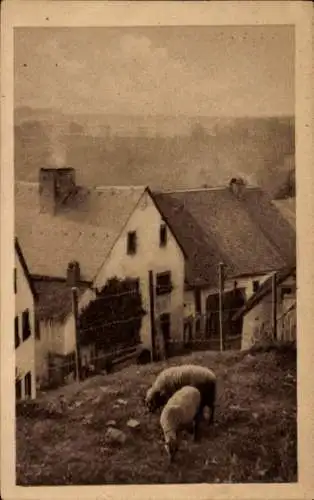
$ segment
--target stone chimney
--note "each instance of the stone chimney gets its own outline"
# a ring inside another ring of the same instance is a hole
[[[67,272],[67,284],[72,287],[75,287],[80,281],[80,267],[78,262],[76,261],[72,261],[68,263]]]
[[[231,191],[236,197],[240,199],[242,196],[245,189],[245,181],[240,177],[234,177],[230,180],[229,185],[229,187]]]
[[[75,169],[63,167],[64,168],[53,168],[41,168],[39,172],[39,185],[40,211],[43,213],[49,213],[53,215],[57,212],[58,209],[70,194],[74,191],[76,186],[75,177]]]

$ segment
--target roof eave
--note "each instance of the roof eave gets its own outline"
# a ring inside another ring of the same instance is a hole
[[[36,302],[38,299],[38,295],[33,283],[32,278],[30,273],[20,245],[17,237],[15,237],[15,249],[17,253],[22,267],[29,285],[31,291],[34,299]]]
[[[148,193],[154,204],[159,213],[170,229],[175,239],[185,258],[186,259],[188,259],[188,255],[186,251],[181,243],[178,238],[175,230],[172,225],[169,221],[168,217],[164,212],[160,206],[154,194],[149,187],[148,185],[145,190]]]
[[[270,277],[261,285],[261,287],[265,286],[265,290],[259,290],[249,299],[249,303],[245,304],[232,318],[232,320],[236,320],[245,315],[253,309],[256,305],[260,303],[261,300],[270,293],[272,292],[270,285],[270,281],[269,283]],[[277,280],[276,285],[280,285],[290,276],[295,276],[296,266],[290,267],[284,272],[281,277]]]

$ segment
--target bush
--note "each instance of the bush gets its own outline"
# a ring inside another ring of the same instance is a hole
[[[142,299],[137,280],[129,278],[122,280],[115,278],[111,278],[106,284],[97,294],[96,298],[89,303],[82,311],[79,320],[79,340],[81,345],[87,345],[94,344],[97,350],[111,351],[116,346],[123,344],[129,344],[138,343],[140,339],[139,334],[142,322],[142,318],[145,312],[142,306]]]

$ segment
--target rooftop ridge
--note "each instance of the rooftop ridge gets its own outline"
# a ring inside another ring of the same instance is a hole
[[[168,194],[185,193],[192,192],[213,191],[220,191],[225,190],[229,188],[228,184],[226,185],[222,185],[207,187],[184,188],[178,189],[168,189],[170,190],[165,189],[161,190],[162,189],[152,189],[152,192],[158,194]],[[256,190],[260,190],[262,189],[258,186],[252,185],[247,185],[246,184],[245,189]]]
[[[83,184],[85,185],[78,185],[78,187],[80,187],[92,190],[109,190],[111,189],[128,190],[132,189],[137,190],[145,190],[147,186],[145,185],[89,185]],[[39,186],[39,181],[32,181],[22,180],[16,179],[15,182],[16,185],[34,186]]]
[[[158,189],[145,185],[89,185],[85,184],[81,185],[79,183],[78,187],[84,188],[88,190],[102,191],[106,191],[111,189],[122,190],[145,190],[148,186],[152,193],[165,194],[194,192],[215,191],[219,191],[228,189],[229,185],[227,184],[223,184],[214,186],[202,187],[181,188],[175,189],[177,188],[166,188]],[[39,181],[29,181],[16,179],[14,183],[18,185],[31,186],[39,186]],[[262,189],[259,186],[247,184],[244,189],[254,190],[254,189],[258,190]]]
[[[132,189],[137,190],[145,190],[147,186],[145,185],[104,185],[88,186],[84,186],[86,185],[82,186],[85,187],[97,190],[109,190],[111,189],[128,190]]]

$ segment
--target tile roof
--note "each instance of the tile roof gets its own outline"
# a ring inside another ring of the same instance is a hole
[[[15,215],[16,233],[21,244],[32,275],[36,275],[65,278],[68,264],[71,260],[79,261],[82,281],[92,281],[99,268],[103,262],[144,191],[145,187],[115,187],[79,188],[75,194],[67,199],[66,203],[58,215],[52,215],[45,213],[40,213],[39,196],[39,184],[16,181],[15,186]]]
[[[68,285],[65,280],[39,279],[34,279],[33,281],[38,298],[38,301],[36,307],[36,313],[39,320],[45,320],[49,319],[62,322],[72,310],[72,303],[71,286]],[[88,287],[88,285],[82,283],[77,286],[78,290],[78,297],[79,299]]]
[[[296,199],[294,198],[289,198],[285,199],[279,200],[274,200],[275,205],[280,211],[287,221],[295,228],[296,228]]]
[[[269,277],[266,281],[261,284],[257,292],[252,295],[246,302],[243,307],[236,312],[232,319],[237,320],[248,312],[263,299],[267,295],[272,292],[272,277]],[[277,286],[283,283],[288,277],[292,276],[296,276],[296,266],[290,266],[292,267],[285,268],[281,270],[277,273],[276,282]]]
[[[277,270],[295,262],[295,253],[296,239],[295,232],[274,205],[266,194],[261,189],[247,186],[240,200],[228,187],[167,192],[153,192],[153,196],[164,218],[176,234],[187,256],[186,275],[187,283],[191,285],[216,285],[218,277],[217,272],[218,263],[222,261],[226,264],[226,277],[232,277],[269,272],[273,270]]]

